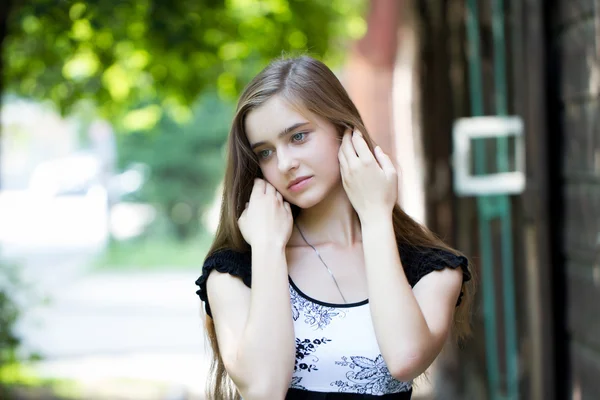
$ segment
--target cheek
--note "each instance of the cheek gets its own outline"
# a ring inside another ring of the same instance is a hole
[[[339,175],[340,171],[340,168],[338,156],[339,147],[334,143],[327,147],[328,148],[323,148],[322,151],[318,152],[318,158],[314,161],[316,161],[315,165],[317,165],[321,168],[334,175]]]
[[[273,186],[274,186],[277,191],[282,192],[285,188],[286,182],[283,182],[280,174],[276,164],[277,163],[269,162],[261,166],[261,171],[264,179],[268,182]]]
[[[328,158],[327,160],[323,160],[322,165],[327,169],[327,173],[330,175],[335,177],[340,175],[341,173],[339,162],[337,155],[336,156]]]

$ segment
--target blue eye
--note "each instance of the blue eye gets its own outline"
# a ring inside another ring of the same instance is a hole
[[[293,142],[300,142],[304,140],[307,134],[306,132],[301,132],[294,134],[291,138]]]
[[[262,160],[263,160],[269,157],[270,155],[271,150],[262,150],[257,153],[258,158]]]

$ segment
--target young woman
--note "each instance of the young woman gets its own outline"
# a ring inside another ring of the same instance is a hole
[[[472,298],[472,282],[467,260],[409,217],[397,204],[397,172],[388,157],[370,139],[357,110],[335,75],[322,63],[307,56],[274,61],[255,77],[241,95],[230,133],[226,176],[219,227],[197,283],[207,316],[205,323],[214,354],[208,398],[219,400],[241,398],[246,400],[311,399],[410,399],[413,379],[422,374],[438,355],[452,330],[457,340],[469,334],[469,309]]]

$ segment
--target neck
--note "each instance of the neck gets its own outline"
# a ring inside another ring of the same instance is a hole
[[[303,209],[298,216],[295,221],[310,244],[314,246],[331,244],[345,247],[349,247],[362,240],[360,221],[340,182],[340,184],[324,199],[318,204],[308,209]],[[295,228],[293,235],[293,242],[299,244],[306,244]]]

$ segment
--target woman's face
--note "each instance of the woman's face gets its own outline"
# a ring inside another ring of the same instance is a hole
[[[303,208],[309,208],[319,203],[337,185],[341,184],[340,170],[337,155],[341,144],[335,125],[307,111],[300,113],[279,96],[275,96],[248,114],[245,121],[245,129],[250,144],[258,159],[264,177],[289,202]]]

